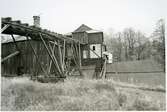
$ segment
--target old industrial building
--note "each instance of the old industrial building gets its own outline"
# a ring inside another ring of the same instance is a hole
[[[1,70],[3,75],[10,74],[16,75],[17,73],[18,75],[25,74],[47,74],[45,73],[54,74],[59,74],[60,71],[64,71],[63,73],[65,73],[65,71],[70,71],[69,69],[69,65],[70,66],[74,68],[78,68],[79,66],[80,71],[85,69],[85,68],[89,66],[93,66],[92,70],[99,73],[102,69],[104,61],[103,57],[103,53],[106,49],[105,45],[103,44],[104,40],[103,33],[102,31],[95,30],[83,24],[81,26],[74,31],[69,35],[65,35],[66,39],[63,40],[65,41],[60,41],[55,38],[54,40],[58,40],[54,43],[49,41],[47,36],[44,37],[46,42],[46,44],[35,36],[35,38],[33,34],[27,41],[26,36],[22,35],[22,29],[19,30],[14,27],[8,28],[8,30],[3,34],[11,34],[12,29],[13,30],[20,33],[21,31],[21,36],[15,35],[11,35],[11,40],[10,38],[6,41],[2,42],[2,62]],[[50,55],[48,55],[48,50],[46,47],[46,45],[53,51],[57,61],[57,69],[54,68],[52,61],[51,63]],[[39,29],[40,23],[39,22],[40,18],[36,17],[34,17],[34,27],[32,28]],[[58,45],[58,47],[53,47],[53,43]],[[61,35],[63,39],[63,35],[57,34],[61,39]],[[46,30],[41,30],[45,32],[49,32]],[[72,41],[67,38],[74,40],[71,40],[75,42],[70,42]],[[5,23],[6,21],[8,19],[5,19]],[[8,57],[12,57],[13,58],[8,58]],[[11,21],[9,18],[9,22]],[[13,20],[12,23],[13,25]],[[13,55],[15,56],[10,56]]]
[[[30,26],[24,23],[24,24],[19,21],[14,21],[10,18],[2,18],[2,25],[1,46],[1,72],[3,76],[21,75],[25,74],[34,76],[43,75],[50,77],[50,75],[59,76],[60,78],[64,78],[68,76],[83,76],[89,78],[118,78],[122,80],[128,80],[134,77],[138,76],[137,81],[146,80],[141,78],[147,74],[152,75],[149,79],[154,82],[159,83],[159,77],[164,77],[164,75],[160,75],[163,71],[159,65],[153,61],[147,61],[123,62],[116,62],[112,63],[112,54],[107,52],[104,43],[104,39],[103,32],[91,28],[83,24],[78,28],[72,32],[65,35],[59,34],[40,28],[40,17],[34,17],[34,25]],[[107,61],[106,55],[109,56]],[[11,37],[7,38],[7,35]]]

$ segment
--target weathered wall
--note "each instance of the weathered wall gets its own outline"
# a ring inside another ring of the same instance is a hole
[[[19,41],[21,42],[17,42],[18,47],[21,52],[21,54],[17,56],[11,58],[2,63],[1,66],[2,74],[16,74],[18,73],[18,69],[19,67],[23,67],[22,70],[24,73],[31,74],[38,70],[39,73],[42,73],[42,70],[40,68],[39,64],[38,64],[35,56],[32,50],[27,41]],[[38,56],[38,58],[40,61],[45,70],[47,70],[48,67],[50,62],[50,58],[44,46],[41,41],[31,41],[31,43],[33,46]],[[12,53],[16,51],[16,47],[15,47],[14,43],[10,42],[12,43],[8,43],[2,44],[2,58],[3,58]],[[59,60],[58,56],[57,47],[55,49],[55,55],[58,59]],[[55,70],[52,66],[51,72],[52,70],[52,73],[54,69]]]
[[[101,32],[97,33],[89,33],[88,36],[88,43],[91,44],[102,44],[103,42],[103,33]]]
[[[89,52],[90,52],[90,58],[98,58],[101,57],[101,51],[102,49],[101,49],[101,44],[91,44],[90,47],[91,50]],[[94,50],[93,50],[93,47],[94,47]],[[96,55],[96,54],[98,54]],[[93,51],[92,50],[93,50]],[[95,53],[94,53],[95,52]],[[96,53],[96,54],[95,53]],[[98,56],[97,55],[98,55]],[[99,56],[99,57],[98,56]]]
[[[72,33],[73,36],[72,37],[77,40],[78,40],[83,43],[88,43],[88,34],[85,32],[76,32]]]

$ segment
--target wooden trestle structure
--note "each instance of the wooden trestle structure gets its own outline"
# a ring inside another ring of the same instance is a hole
[[[21,21],[13,21],[12,18],[8,17],[6,18],[2,18],[1,27],[2,27],[1,32],[3,34],[7,34],[12,36],[14,44],[15,44],[16,48],[16,52],[13,53],[5,57],[1,60],[1,64],[2,63],[11,58],[19,54],[22,54],[22,52],[20,51],[14,36],[15,35],[25,36],[29,45],[30,48],[35,56],[37,61],[36,61],[40,67],[40,68],[43,72],[45,77],[49,77],[50,75],[51,66],[53,66],[55,70],[55,72],[54,76],[58,78],[65,78],[68,72],[68,67],[69,63],[66,63],[65,60],[66,50],[65,50],[67,45],[70,46],[70,47],[72,51],[72,56],[76,66],[80,74],[81,75],[82,75],[81,66],[81,53],[80,46],[84,44],[79,41],[72,38],[67,37],[64,35],[49,31],[45,29],[42,29],[38,27],[32,26],[30,26],[26,23],[21,23]],[[39,60],[38,55],[35,50],[31,42],[31,40],[36,40],[41,41],[41,42],[44,46],[50,58],[50,62],[48,68],[49,69],[44,69],[43,65],[41,64],[41,60]],[[59,55],[55,55],[55,51],[56,53],[57,51]],[[40,74],[35,74],[32,76],[37,76]],[[56,46],[58,50],[56,51],[55,50]]]

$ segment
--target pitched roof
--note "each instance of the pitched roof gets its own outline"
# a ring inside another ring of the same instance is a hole
[[[84,24],[83,24],[73,32],[82,32],[91,30],[93,29]]]

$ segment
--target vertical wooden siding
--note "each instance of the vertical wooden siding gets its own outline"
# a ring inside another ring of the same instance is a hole
[[[11,58],[2,63],[1,66],[2,74],[17,74],[17,71],[18,67],[24,67],[24,73],[28,74],[32,74],[39,69],[39,73],[42,73],[42,71],[37,63],[37,61],[35,55],[34,55],[32,50],[27,41],[20,41],[18,42],[17,43],[18,47],[21,52],[21,54],[17,56]],[[50,58],[44,46],[41,41],[31,41],[32,44],[38,56],[41,63],[45,70],[47,70],[50,62]],[[2,44],[2,58],[3,58],[12,53],[16,51],[16,49],[14,43],[10,42],[12,43],[6,43]],[[57,47],[55,49],[55,56],[56,56],[58,56]],[[55,71],[57,70],[53,67],[52,66],[51,72]],[[58,59],[59,61],[59,58],[57,57]]]

